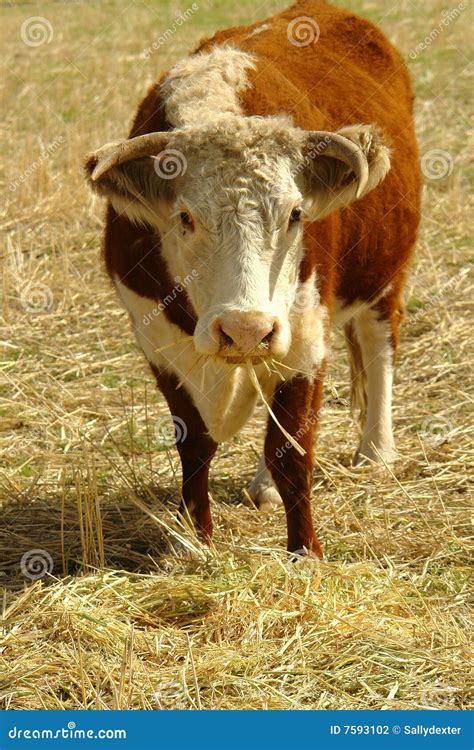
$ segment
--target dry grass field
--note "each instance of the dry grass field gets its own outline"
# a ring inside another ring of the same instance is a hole
[[[472,512],[469,471],[472,466],[472,278],[469,274],[472,228],[469,224],[468,124],[471,93],[469,62],[470,20],[464,2],[348,0],[346,5],[380,24],[408,60],[417,93],[417,123],[425,177],[422,230],[406,293],[407,313],[395,386],[395,427],[399,458],[392,472],[349,466],[357,434],[348,412],[348,370],[341,333],[335,333],[314,477],[314,514],[326,552],[325,563],[289,563],[284,552],[286,531],[283,509],[262,516],[240,503],[242,490],[251,478],[262,441],[265,413],[260,410],[238,439],[221,446],[213,466],[211,489],[216,530],[212,549],[204,549],[190,536],[184,540],[195,551],[188,557],[174,557],[168,546],[179,489],[179,463],[175,448],[164,445],[155,427],[167,409],[134,342],[128,321],[104,273],[99,253],[103,207],[90,196],[82,175],[83,154],[105,142],[125,137],[134,109],[152,80],[216,28],[264,18],[287,3],[280,0],[250,1],[206,0],[178,27],[176,5],[150,0],[67,2],[5,2],[1,30],[7,75],[3,80],[2,165],[2,343],[0,413],[0,585],[3,590],[0,630],[0,700],[3,708],[263,709],[466,708],[472,704],[470,623]]]

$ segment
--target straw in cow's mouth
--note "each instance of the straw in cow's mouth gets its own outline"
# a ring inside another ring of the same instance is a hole
[[[230,364],[246,364],[248,361],[254,365],[261,364],[265,359],[261,356],[247,356],[244,355],[240,356],[235,356],[225,357],[223,360]]]

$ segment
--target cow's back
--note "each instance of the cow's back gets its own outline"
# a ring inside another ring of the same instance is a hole
[[[338,128],[347,123],[383,118],[389,130],[396,134],[401,114],[411,113],[413,97],[407,69],[400,55],[378,28],[368,21],[320,0],[304,0],[262,23],[221,31],[201,44],[199,51],[208,52],[216,45],[231,45],[256,56],[257,70],[249,76],[252,86],[242,97],[251,114],[274,114],[282,111],[291,112],[297,125],[305,129],[316,128],[315,119],[319,120],[319,126]]]

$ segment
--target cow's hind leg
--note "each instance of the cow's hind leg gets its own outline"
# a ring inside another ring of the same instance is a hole
[[[367,378],[363,363],[361,346],[357,337],[355,326],[353,321],[349,321],[344,327],[345,340],[349,358],[350,372],[350,403],[352,416],[356,424],[361,438],[366,418],[367,410]]]
[[[282,499],[277,489],[271,474],[266,465],[265,458],[262,454],[254,477],[248,488],[248,494],[257,509],[264,512],[272,509],[273,507],[282,503]]]
[[[352,409],[360,426],[361,439],[353,461],[355,466],[368,460],[380,463],[392,463],[396,455],[392,427],[392,393],[394,366],[397,346],[400,317],[399,305],[390,305],[386,303],[382,306],[376,306],[360,313],[344,326],[351,368],[351,393]]]

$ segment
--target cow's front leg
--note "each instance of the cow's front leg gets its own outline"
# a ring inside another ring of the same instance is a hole
[[[198,411],[184,388],[177,389],[178,381],[174,375],[157,371],[156,367],[152,366],[159,387],[167,401],[172,417],[175,418],[177,438],[176,446],[180,456],[182,467],[182,496],[178,515],[187,522],[191,521],[200,537],[208,541],[212,534],[212,523],[209,500],[208,485],[209,467],[216,450],[217,445],[208,434],[206,427]]]
[[[280,428],[270,416],[269,420],[264,450],[266,463],[283,501],[287,519],[288,541],[288,551],[293,552],[309,551],[322,559],[322,550],[314,529],[311,514],[310,496],[313,460],[313,443],[322,391],[322,379],[316,379],[313,383],[303,377],[296,377],[283,383],[276,388],[273,399],[272,409],[279,423],[298,443],[305,452],[302,456],[282,432]]]

